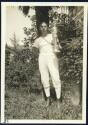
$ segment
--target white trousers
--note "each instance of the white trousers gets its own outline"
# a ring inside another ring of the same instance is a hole
[[[59,99],[61,95],[61,83],[59,73],[58,60],[55,54],[51,53],[47,54],[45,53],[41,53],[39,56],[39,68],[41,76],[41,80],[45,91],[46,96],[49,97],[50,95],[50,88],[49,77],[49,73],[51,77],[52,78],[53,86],[54,86],[57,98]]]

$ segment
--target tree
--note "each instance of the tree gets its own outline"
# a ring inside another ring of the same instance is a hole
[[[14,38],[10,38],[12,44],[15,50],[17,50],[18,42],[19,42],[16,37],[16,34],[14,32],[13,37]]]

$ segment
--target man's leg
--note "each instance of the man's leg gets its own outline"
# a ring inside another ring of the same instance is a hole
[[[49,77],[49,74],[48,69],[46,65],[46,62],[43,61],[45,61],[44,58],[40,58],[39,63],[39,68],[41,76],[41,81],[43,85],[44,91],[46,96],[47,106],[49,105],[50,91]]]
[[[60,75],[56,73],[51,76],[52,77],[53,85],[55,89],[56,95],[58,106],[59,110],[60,109],[61,99],[61,82],[59,77],[57,76]]]
[[[49,62],[49,71],[52,78],[54,88],[55,88],[56,95],[58,102],[58,104],[59,104],[61,96],[61,83],[59,73],[58,63],[57,58],[52,57],[52,60],[50,64]],[[60,105],[58,105],[58,106],[59,106]]]

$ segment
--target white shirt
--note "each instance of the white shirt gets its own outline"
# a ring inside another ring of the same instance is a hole
[[[35,47],[39,49],[40,53],[48,53],[46,54],[50,53],[53,53],[54,52],[53,49],[53,44],[52,46],[53,39],[52,34],[48,34],[48,35],[44,37],[40,37],[36,39],[33,45]]]

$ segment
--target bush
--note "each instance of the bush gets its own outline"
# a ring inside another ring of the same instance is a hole
[[[29,50],[31,49],[24,49],[22,50],[21,50],[15,54],[14,59],[13,61],[8,64],[10,65],[6,65],[6,71],[5,69],[6,73],[6,84],[10,85],[8,86],[12,86],[16,85],[14,86],[19,86],[23,84],[25,84],[25,85],[29,83],[30,80],[33,76],[35,71],[37,70],[38,66],[37,57],[34,56],[37,56],[37,53],[35,54],[36,53],[32,54],[33,53]]]
[[[62,79],[66,79],[69,80],[70,84],[72,82],[70,81],[75,81],[76,84],[80,84],[82,79],[82,72],[83,68],[82,70],[83,66],[82,68],[83,60],[83,44],[82,37],[77,37],[79,38],[72,38],[72,41],[71,38],[68,42],[68,40],[62,41],[62,43],[61,43],[63,48],[62,49],[62,53],[61,57],[63,58],[60,60],[64,62],[60,65],[62,65],[62,69],[61,70],[65,69],[64,70],[64,72],[61,71],[61,75]]]

